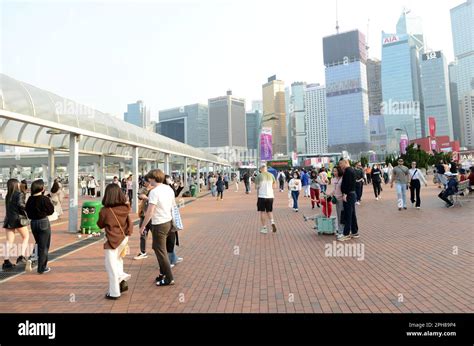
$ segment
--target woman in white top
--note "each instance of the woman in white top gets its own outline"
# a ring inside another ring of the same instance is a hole
[[[336,209],[338,224],[338,228],[337,233],[342,235],[344,226],[343,227],[344,221],[342,220],[343,202],[343,195],[341,189],[343,173],[342,169],[338,166],[333,167],[333,174],[332,183],[334,188],[330,195],[336,198]]]
[[[90,195],[94,197],[96,196],[96,191],[97,183],[94,177],[92,176],[91,176],[88,183],[88,189],[90,189]]]
[[[320,186],[320,189],[322,193],[326,193],[328,181],[328,176],[326,171],[324,167],[322,167],[318,176],[318,182]]]
[[[85,179],[86,178],[82,178],[80,182],[82,196],[86,195],[87,193],[87,183]]]
[[[422,208],[421,207],[421,201],[420,197],[421,183],[423,183],[427,188],[427,182],[422,172],[417,168],[417,164],[414,160],[411,164],[411,169],[409,169],[409,176],[410,198],[412,205],[418,209]],[[414,200],[416,195],[416,201]]]
[[[289,183],[289,187],[293,201],[293,210],[298,213],[298,200],[300,192],[302,188],[302,184],[300,179],[300,175],[297,171],[293,173],[293,178],[291,179]]]
[[[58,217],[62,215],[63,214],[62,205],[63,196],[62,185],[57,181],[59,180],[55,180],[52,187],[50,191],[51,200],[54,206],[54,209],[57,214]]]

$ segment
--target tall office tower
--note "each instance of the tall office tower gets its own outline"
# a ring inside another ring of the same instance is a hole
[[[124,113],[124,121],[143,128],[147,128],[150,122],[150,112],[141,100],[139,100],[135,103],[129,104],[127,106],[127,112]]]
[[[325,66],[328,148],[329,152],[338,152],[347,151],[355,155],[370,149],[369,107],[367,88],[367,70],[366,65],[367,57],[365,36],[358,30],[346,32],[323,38],[324,62]]]
[[[247,148],[250,149],[254,149],[254,150],[258,149],[258,137],[260,128],[260,124],[262,113],[257,110],[246,113],[246,119],[247,141]]]
[[[296,82],[291,84],[291,88],[287,87],[285,90],[285,97],[287,120],[287,143],[288,153],[296,152],[298,154],[306,153],[306,140],[305,117],[305,93],[306,83],[302,82]]]
[[[243,147],[247,147],[246,120],[246,116],[245,99],[232,97],[232,91],[229,90],[226,96],[208,99],[209,117],[209,147],[215,147],[234,146]]]
[[[450,84],[450,90],[451,110],[452,114],[453,134],[453,139],[462,143],[462,137],[463,129],[461,124],[460,111],[460,103],[458,95],[456,79],[456,64],[453,62],[448,65],[449,78]]]
[[[326,88],[318,84],[310,84],[306,86],[305,93],[305,120],[307,137],[306,138],[306,153],[311,154],[323,154],[328,152],[327,118],[326,105]]]
[[[429,123],[428,118],[433,117],[436,121],[436,136],[449,136],[450,140],[454,140],[450,94],[449,76],[447,62],[444,54],[440,51],[432,51],[423,54],[420,64],[421,74],[421,82],[424,107],[425,125],[425,134],[429,135]]]
[[[263,110],[262,127],[268,127],[272,129],[272,142],[273,154],[274,156],[280,154],[287,155],[287,128],[286,117],[285,94],[285,89],[284,82],[280,80],[277,80],[276,75],[273,76],[268,78],[268,82],[262,86],[263,102]]]
[[[472,107],[469,107],[469,100],[474,89],[474,8],[472,0],[468,0],[461,4],[450,10],[455,60],[453,68],[451,69],[452,75],[451,81],[456,84],[459,110],[459,115],[461,128],[461,145],[465,146],[472,147],[468,140],[469,134],[471,130],[465,124],[472,124]]]
[[[261,114],[263,114],[263,101],[261,100],[253,100],[251,104],[251,112],[255,112],[257,111]]]
[[[423,107],[419,62],[421,55],[424,51],[424,43],[422,31],[421,19],[412,15],[405,10],[398,21],[396,34],[382,33],[382,81],[383,111],[387,140],[387,151],[391,153],[399,150],[399,142],[401,134],[406,132],[409,139],[421,138],[425,135]]]
[[[195,147],[209,147],[208,110],[208,106],[203,104],[193,104],[181,107],[177,107],[159,111],[159,121],[156,125],[156,132],[168,137]]]
[[[384,120],[381,112],[382,108],[382,100],[383,102],[382,93],[381,68],[381,61],[377,59],[367,59],[367,78],[368,88],[369,110],[370,136],[372,150],[383,154],[386,150],[386,136]]]
[[[474,149],[474,90],[471,90],[470,94],[465,93],[463,97],[461,102],[463,118],[463,125],[464,135],[463,137],[465,146],[470,149]]]

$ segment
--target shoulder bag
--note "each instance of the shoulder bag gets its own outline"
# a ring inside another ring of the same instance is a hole
[[[123,258],[125,258],[128,253],[129,255],[129,247],[128,242],[125,247],[124,247],[120,253],[120,257]],[[112,208],[109,208],[114,216],[116,220],[121,231],[125,238],[127,237],[124,232],[122,227]]]

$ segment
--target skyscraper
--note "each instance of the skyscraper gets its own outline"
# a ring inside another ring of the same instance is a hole
[[[429,125],[428,118],[432,117],[436,119],[436,136],[449,136],[450,140],[453,140],[453,130],[451,106],[448,67],[444,54],[440,51],[432,51],[423,54],[420,64],[421,72],[421,80],[425,120],[425,134],[429,135]]]
[[[245,99],[237,98],[233,97],[231,91],[229,90],[226,96],[208,99],[209,117],[209,147],[219,147],[230,146],[245,147],[247,146],[246,123],[246,116]]]
[[[382,100],[383,102],[382,93],[381,68],[381,61],[377,59],[367,59],[367,76],[368,88],[369,110],[370,134],[371,146],[373,150],[379,153],[384,153],[386,150],[386,136],[384,119],[382,113]]]
[[[467,124],[472,124],[474,115],[472,109],[469,105],[471,96],[474,89],[474,8],[472,0],[467,1],[450,10],[453,41],[455,63],[451,70],[452,74],[451,82],[456,84],[458,98],[459,114],[461,129],[461,145],[467,146],[472,148],[473,144],[468,139],[473,130]]]
[[[311,154],[322,154],[327,153],[328,149],[327,123],[326,102],[326,88],[318,84],[308,84],[305,89],[305,119],[307,136],[306,137],[306,153]]]
[[[367,90],[367,74],[366,65],[367,57],[365,36],[358,30],[346,32],[323,38],[323,45],[326,83],[326,103],[327,115],[328,149],[331,152],[347,151],[354,154],[367,151],[370,147],[369,106]]]
[[[382,33],[382,81],[383,111],[387,140],[387,152],[398,151],[399,146],[400,132],[406,132],[410,139],[421,138],[425,132],[424,125],[423,104],[419,66],[419,60],[424,50],[424,43],[421,28],[421,19],[412,15],[405,10],[398,21],[396,34]]]
[[[253,100],[251,104],[252,108],[251,107],[251,112],[253,112],[257,111],[261,114],[263,114],[263,101],[261,100]]]
[[[458,94],[456,79],[456,64],[452,62],[448,66],[449,77],[450,85],[450,96],[452,117],[453,131],[453,139],[459,141],[459,143],[462,143],[463,132],[463,128],[461,124],[460,110],[461,104],[459,99]]]
[[[177,107],[159,111],[159,122],[157,125],[157,132],[161,134],[181,142],[197,147],[209,147],[208,110],[208,106],[203,104],[193,104],[182,107]]]
[[[285,93],[287,121],[287,147],[289,153],[294,152],[299,154],[306,153],[306,135],[307,135],[305,127],[305,93],[306,83],[302,82],[296,82],[291,84],[291,88],[286,88]]]
[[[143,128],[147,128],[150,122],[150,112],[141,100],[139,100],[135,103],[129,104],[127,106],[127,112],[124,113],[124,121]]]
[[[246,113],[246,119],[247,141],[247,148],[250,149],[254,149],[254,150],[258,149],[258,141],[259,127],[262,115],[262,113],[257,110]]]
[[[272,141],[273,155],[283,154],[287,154],[287,128],[286,117],[285,94],[285,90],[284,81],[278,80],[275,75],[268,78],[268,82],[262,86],[263,102],[263,110],[262,127],[270,127],[272,130]]]

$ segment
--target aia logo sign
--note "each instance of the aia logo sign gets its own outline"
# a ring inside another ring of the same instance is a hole
[[[390,35],[392,36],[385,37],[383,40],[383,45],[384,45],[400,41],[400,38],[396,35]]]

